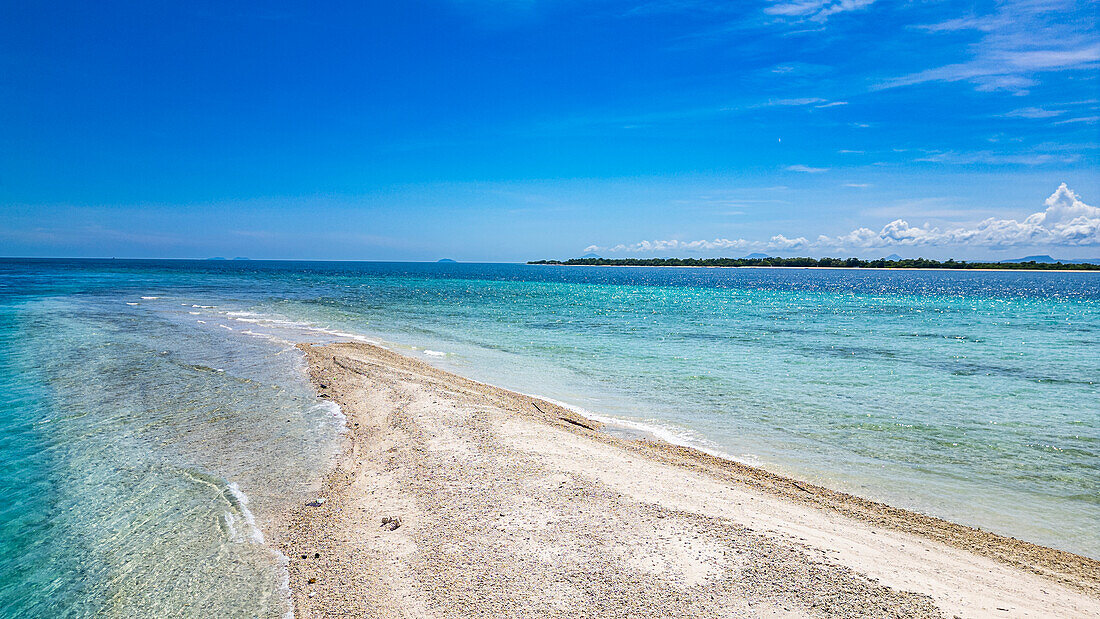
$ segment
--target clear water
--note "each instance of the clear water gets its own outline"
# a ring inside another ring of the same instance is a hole
[[[259,541],[285,507],[310,495],[339,442],[340,415],[310,393],[294,342],[368,338],[480,380],[552,398],[767,468],[905,507],[1100,558],[1100,273],[665,269],[446,264],[100,261],[0,261],[0,483],[7,501],[0,507],[0,610],[7,614],[124,615],[149,607],[188,615],[273,616],[287,612],[281,557]]]

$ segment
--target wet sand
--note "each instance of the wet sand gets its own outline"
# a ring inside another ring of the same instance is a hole
[[[295,509],[274,542],[287,558],[296,617],[649,616],[747,617],[828,616],[851,617],[1100,616],[1100,562],[847,495],[667,443],[619,437],[571,411],[542,400],[472,381],[379,347],[358,343],[303,347],[317,391],[341,405],[348,420],[347,446],[314,504]]]

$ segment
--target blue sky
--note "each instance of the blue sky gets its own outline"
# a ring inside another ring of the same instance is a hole
[[[230,2],[12,3],[0,24],[0,255],[61,256],[288,258],[511,261],[577,256],[589,249],[608,256],[775,254],[1000,258],[1039,253],[1100,258],[1100,182],[1100,6],[1095,2],[1036,0],[961,2],[863,0],[691,1],[414,0],[393,3],[268,3],[262,7]]]

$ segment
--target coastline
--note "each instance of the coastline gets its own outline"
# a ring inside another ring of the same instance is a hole
[[[342,610],[378,616],[564,613],[616,615],[635,602],[641,614],[661,615],[673,601],[706,616],[720,607],[751,615],[822,614],[855,616],[882,609],[896,616],[983,615],[1001,612],[1083,614],[1100,612],[1100,561],[975,529],[801,482],[693,449],[652,440],[631,440],[600,431],[601,425],[555,403],[473,381],[377,346],[358,343],[304,346],[312,382],[323,397],[339,403],[347,419],[346,445],[334,471],[324,480],[321,505],[295,508],[274,542],[288,558],[294,610],[301,617],[324,616]],[[401,517],[401,527],[388,531],[381,518]],[[583,577],[594,572],[602,575],[600,583]]]
[[[590,264],[541,264],[523,263],[533,266],[597,267],[628,268],[706,269],[763,269],[786,270],[835,270],[859,272],[864,271],[897,271],[904,272],[917,271],[940,272],[1024,272],[1028,273],[1039,272],[1064,273],[1100,273],[1100,270],[1092,269],[1017,269],[1007,268],[1001,269],[979,268],[937,268],[915,267],[870,267],[818,266],[782,266],[760,265],[729,266],[707,265],[646,265]]]

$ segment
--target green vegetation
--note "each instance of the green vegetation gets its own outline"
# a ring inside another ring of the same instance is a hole
[[[888,260],[884,259],[871,260],[828,258],[815,259],[806,257],[790,258],[769,257],[765,258],[662,258],[641,259],[637,258],[612,259],[598,258],[576,258],[563,261],[555,260],[532,261],[527,264],[567,265],[572,266],[660,266],[683,267],[824,267],[847,268],[942,269],[1005,269],[1050,270],[1080,270],[1085,271],[1100,270],[1100,265],[1084,263],[1040,262],[1031,261],[1027,262],[997,263],[957,261],[951,259],[944,262],[920,258],[914,259]]]

